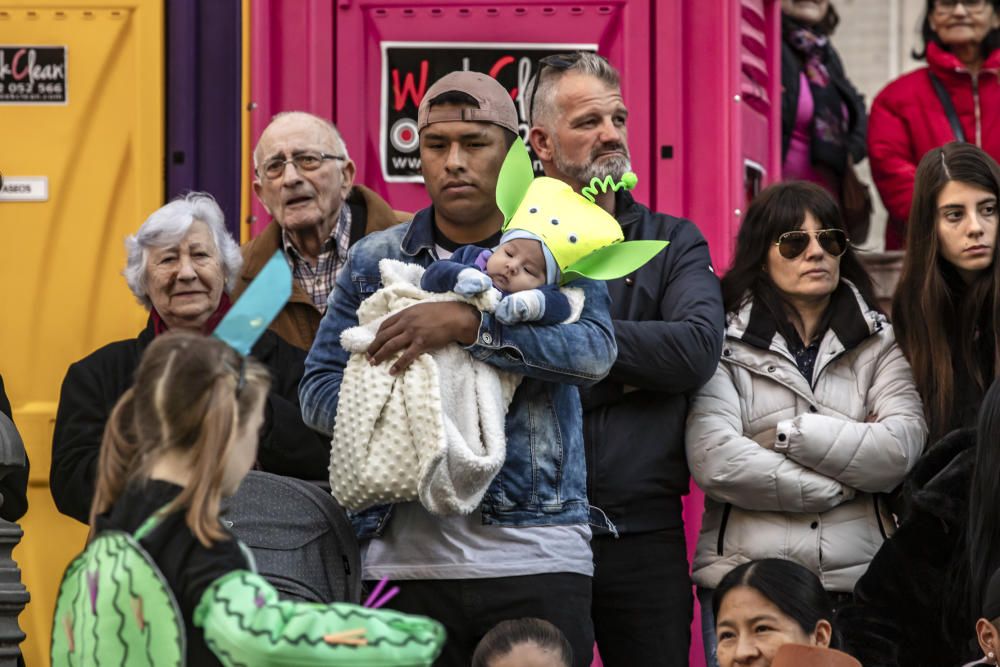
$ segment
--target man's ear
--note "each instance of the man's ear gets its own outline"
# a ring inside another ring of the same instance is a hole
[[[262,192],[263,186],[257,178],[252,181],[252,187],[255,194],[259,202],[269,215],[273,216],[273,214],[268,207],[262,196]]]
[[[817,623],[812,635],[813,642],[819,647],[829,648],[832,637],[832,628],[831,624],[828,620],[822,619],[817,622]]]
[[[1000,655],[1000,632],[990,621],[985,618],[979,618],[976,623],[976,634],[979,645],[988,662],[995,664],[997,663],[997,656]]]
[[[349,159],[345,161],[342,170],[341,200],[347,201],[346,200],[353,186],[356,173],[356,164],[351,160]]]
[[[531,128],[529,135],[529,141],[535,153],[541,161],[548,162],[552,161],[554,151],[552,139],[548,133],[540,127],[536,126]]]

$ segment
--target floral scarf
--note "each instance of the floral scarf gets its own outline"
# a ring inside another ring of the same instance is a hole
[[[832,78],[826,64],[827,54],[831,47],[828,38],[788,18],[783,16],[783,40],[800,58],[814,101],[814,108],[811,143],[811,163],[827,166],[839,175],[843,173],[849,158],[847,147],[847,138],[849,127],[849,115],[844,99]]]

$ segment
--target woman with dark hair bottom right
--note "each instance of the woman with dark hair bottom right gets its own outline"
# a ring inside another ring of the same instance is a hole
[[[826,189],[812,183],[792,181],[771,186],[754,198],[740,227],[733,264],[721,282],[727,322],[721,362],[712,378],[693,397],[686,427],[687,458],[693,478],[705,494],[705,511],[692,571],[702,605],[706,655],[711,657],[715,637],[707,599],[729,571],[751,560],[779,557],[793,560],[813,571],[838,607],[849,601],[854,585],[895,524],[879,494],[890,492],[901,482],[923,450],[926,434],[922,405],[909,366],[893,335],[893,327],[875,305],[870,280],[850,245],[838,207]]]
[[[911,499],[909,512],[894,535],[884,543],[855,587],[855,603],[837,616],[847,650],[867,667],[955,667],[981,657],[991,649],[980,652],[976,644],[976,621],[988,607],[1000,615],[1000,604],[984,604],[990,596],[983,588],[1000,565],[1000,437],[1000,381],[995,381],[984,396],[976,429],[957,429],[933,445],[919,462],[904,484]]]
[[[907,250],[893,304],[893,324],[900,345],[911,365],[924,405],[932,442],[955,428],[973,426],[983,394],[1000,368],[998,337],[1000,333],[999,263],[995,262],[1000,191],[1000,167],[987,153],[969,144],[949,143],[924,155],[917,170],[907,237]]]
[[[720,667],[770,667],[780,649],[788,644],[838,648],[839,640],[832,624],[834,614],[831,602],[819,579],[808,569],[794,562],[780,559],[764,559],[746,563],[732,570],[721,580],[712,597],[712,607],[715,618],[718,648],[717,654]]]
[[[980,649],[984,657],[977,665],[997,665],[1000,654],[1000,569],[996,569],[992,575],[984,591],[980,615],[975,624],[976,638]]]

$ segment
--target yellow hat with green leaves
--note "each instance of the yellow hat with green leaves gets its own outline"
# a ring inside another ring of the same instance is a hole
[[[515,229],[527,231],[543,242],[560,268],[560,285],[582,277],[598,280],[611,280],[631,273],[647,262],[669,244],[665,241],[646,240],[625,242],[622,230],[616,219],[592,200],[599,188],[603,191],[635,187],[636,176],[629,172],[616,184],[611,177],[602,180],[596,177],[584,190],[591,198],[575,193],[571,186],[559,180],[547,177],[535,178],[528,153],[522,141],[515,139],[502,166],[497,183],[497,204],[506,219],[502,230],[505,234]]]

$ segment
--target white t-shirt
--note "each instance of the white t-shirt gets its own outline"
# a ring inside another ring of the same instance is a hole
[[[504,527],[483,524],[481,512],[477,510],[470,515],[443,517],[431,514],[417,502],[397,504],[383,534],[362,545],[363,579],[376,580],[386,577],[396,580],[437,579],[476,579],[558,573],[573,573],[593,576],[593,561],[590,546],[591,531],[587,523],[564,526]]]
[[[431,514],[418,502],[397,504],[383,534],[362,544],[363,580],[378,580],[386,577],[397,580],[442,579],[477,579],[557,573],[572,573],[593,576],[593,561],[590,547],[591,531],[587,523],[564,526],[505,527],[483,524],[481,512],[477,510],[470,515],[443,517]],[[439,259],[448,259],[453,252],[436,245],[436,254]]]

